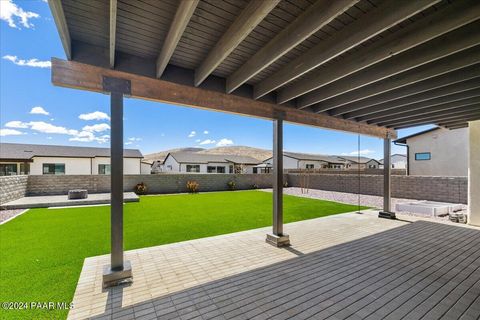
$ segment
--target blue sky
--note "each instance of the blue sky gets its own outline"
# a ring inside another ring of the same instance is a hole
[[[44,0],[19,1],[1,0],[0,43],[0,139],[5,142],[109,147],[109,96],[101,94],[57,87],[51,84],[49,62],[51,57],[66,58],[47,4]],[[125,147],[140,149],[144,154],[172,148],[198,146],[207,148],[226,145],[244,145],[270,149],[272,141],[272,125],[270,121],[259,119],[132,99],[125,99],[124,122]],[[357,135],[297,125],[286,124],[284,130],[284,149],[290,151],[332,154],[357,154]],[[361,135],[360,153],[376,159],[382,158],[382,140]],[[400,130],[399,137],[431,127],[424,126],[413,129]],[[404,148],[393,146],[392,153],[405,153]]]

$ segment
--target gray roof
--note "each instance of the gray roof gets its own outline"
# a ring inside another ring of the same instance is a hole
[[[347,160],[351,162],[358,163],[362,163],[360,164],[366,163],[372,160],[377,162],[379,161],[371,158],[366,157],[350,156],[339,156],[339,158]]]
[[[105,157],[110,157],[110,148],[84,147],[50,145],[25,144],[6,143],[0,143],[0,159],[11,159],[28,160],[35,156],[40,157],[40,156],[47,157],[78,157],[82,158]],[[137,149],[124,149],[124,157],[129,158],[143,158],[142,153]]]
[[[210,163],[214,162],[219,163],[227,163],[250,164],[258,164],[262,162],[252,157],[246,156],[230,155],[208,154],[201,154],[193,152],[174,152],[169,154],[179,163]]]
[[[344,164],[345,162],[344,160],[340,159],[336,156],[330,155],[312,154],[300,153],[288,152],[284,152],[284,155],[298,160],[322,161],[330,163],[339,163]]]

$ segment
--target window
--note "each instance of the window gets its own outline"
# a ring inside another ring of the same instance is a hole
[[[229,172],[231,175],[234,171],[234,167],[235,166],[231,165],[229,167]]]
[[[0,176],[4,176],[15,175],[17,174],[17,164],[0,164]]]
[[[217,166],[219,167],[216,167],[217,173],[225,173],[225,167],[221,166]]]
[[[207,172],[210,173],[215,173],[216,171],[216,167],[214,166],[207,166]]]
[[[200,165],[187,165],[186,167],[186,171],[189,172],[200,172]]]
[[[110,164],[99,164],[98,167],[98,174],[103,175],[107,175],[111,174],[111,168]]]
[[[314,164],[306,164],[306,169],[314,169]]]
[[[19,174],[24,175],[28,175],[30,172],[30,164],[28,163],[21,163],[20,166],[20,170]]]
[[[50,164],[47,163],[43,164],[43,174],[49,174],[60,175],[65,174],[65,164]]]
[[[429,152],[425,152],[421,153],[415,153],[415,160],[431,160],[431,153]]]
[[[253,168],[253,173],[256,174],[258,173],[258,168],[256,167]]]

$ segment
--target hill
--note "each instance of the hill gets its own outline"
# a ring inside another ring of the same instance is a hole
[[[159,160],[163,161],[168,154],[168,153],[173,152],[198,152],[206,149],[202,148],[196,147],[187,147],[185,148],[176,148],[162,151],[145,155],[144,154],[144,159],[150,161]]]

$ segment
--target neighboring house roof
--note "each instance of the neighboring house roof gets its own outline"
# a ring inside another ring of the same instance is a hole
[[[339,158],[344,159],[350,162],[363,164],[367,163],[371,161],[374,161],[378,163],[380,162],[376,160],[371,158],[366,157],[350,156],[339,156]]]
[[[440,127],[435,127],[433,128],[419,132],[394,140],[395,143],[399,143],[406,144],[407,139],[409,139],[413,137],[425,134],[436,130],[440,129]]]
[[[284,156],[287,156],[294,159],[299,160],[321,161],[329,163],[345,164],[345,161],[335,156],[326,155],[314,154],[299,153],[291,152],[283,152]],[[273,158],[271,157],[265,160],[266,161]]]
[[[224,163],[247,164],[258,164],[262,162],[249,156],[226,155],[210,154],[203,154],[188,152],[174,152],[167,155],[166,159],[171,156],[179,163]]]
[[[402,160],[406,161],[407,157],[405,154],[395,154],[391,155],[391,160],[396,159],[396,161],[402,161]],[[381,164],[383,164],[384,160],[385,159],[380,159],[379,162]],[[403,159],[397,159],[399,158],[405,158]]]
[[[106,157],[110,157],[110,148],[84,147],[49,145],[26,144],[6,143],[0,143],[0,159],[8,159],[29,160],[35,157],[74,157],[83,158]],[[124,149],[124,157],[129,158],[143,158],[142,153],[137,149]]]

